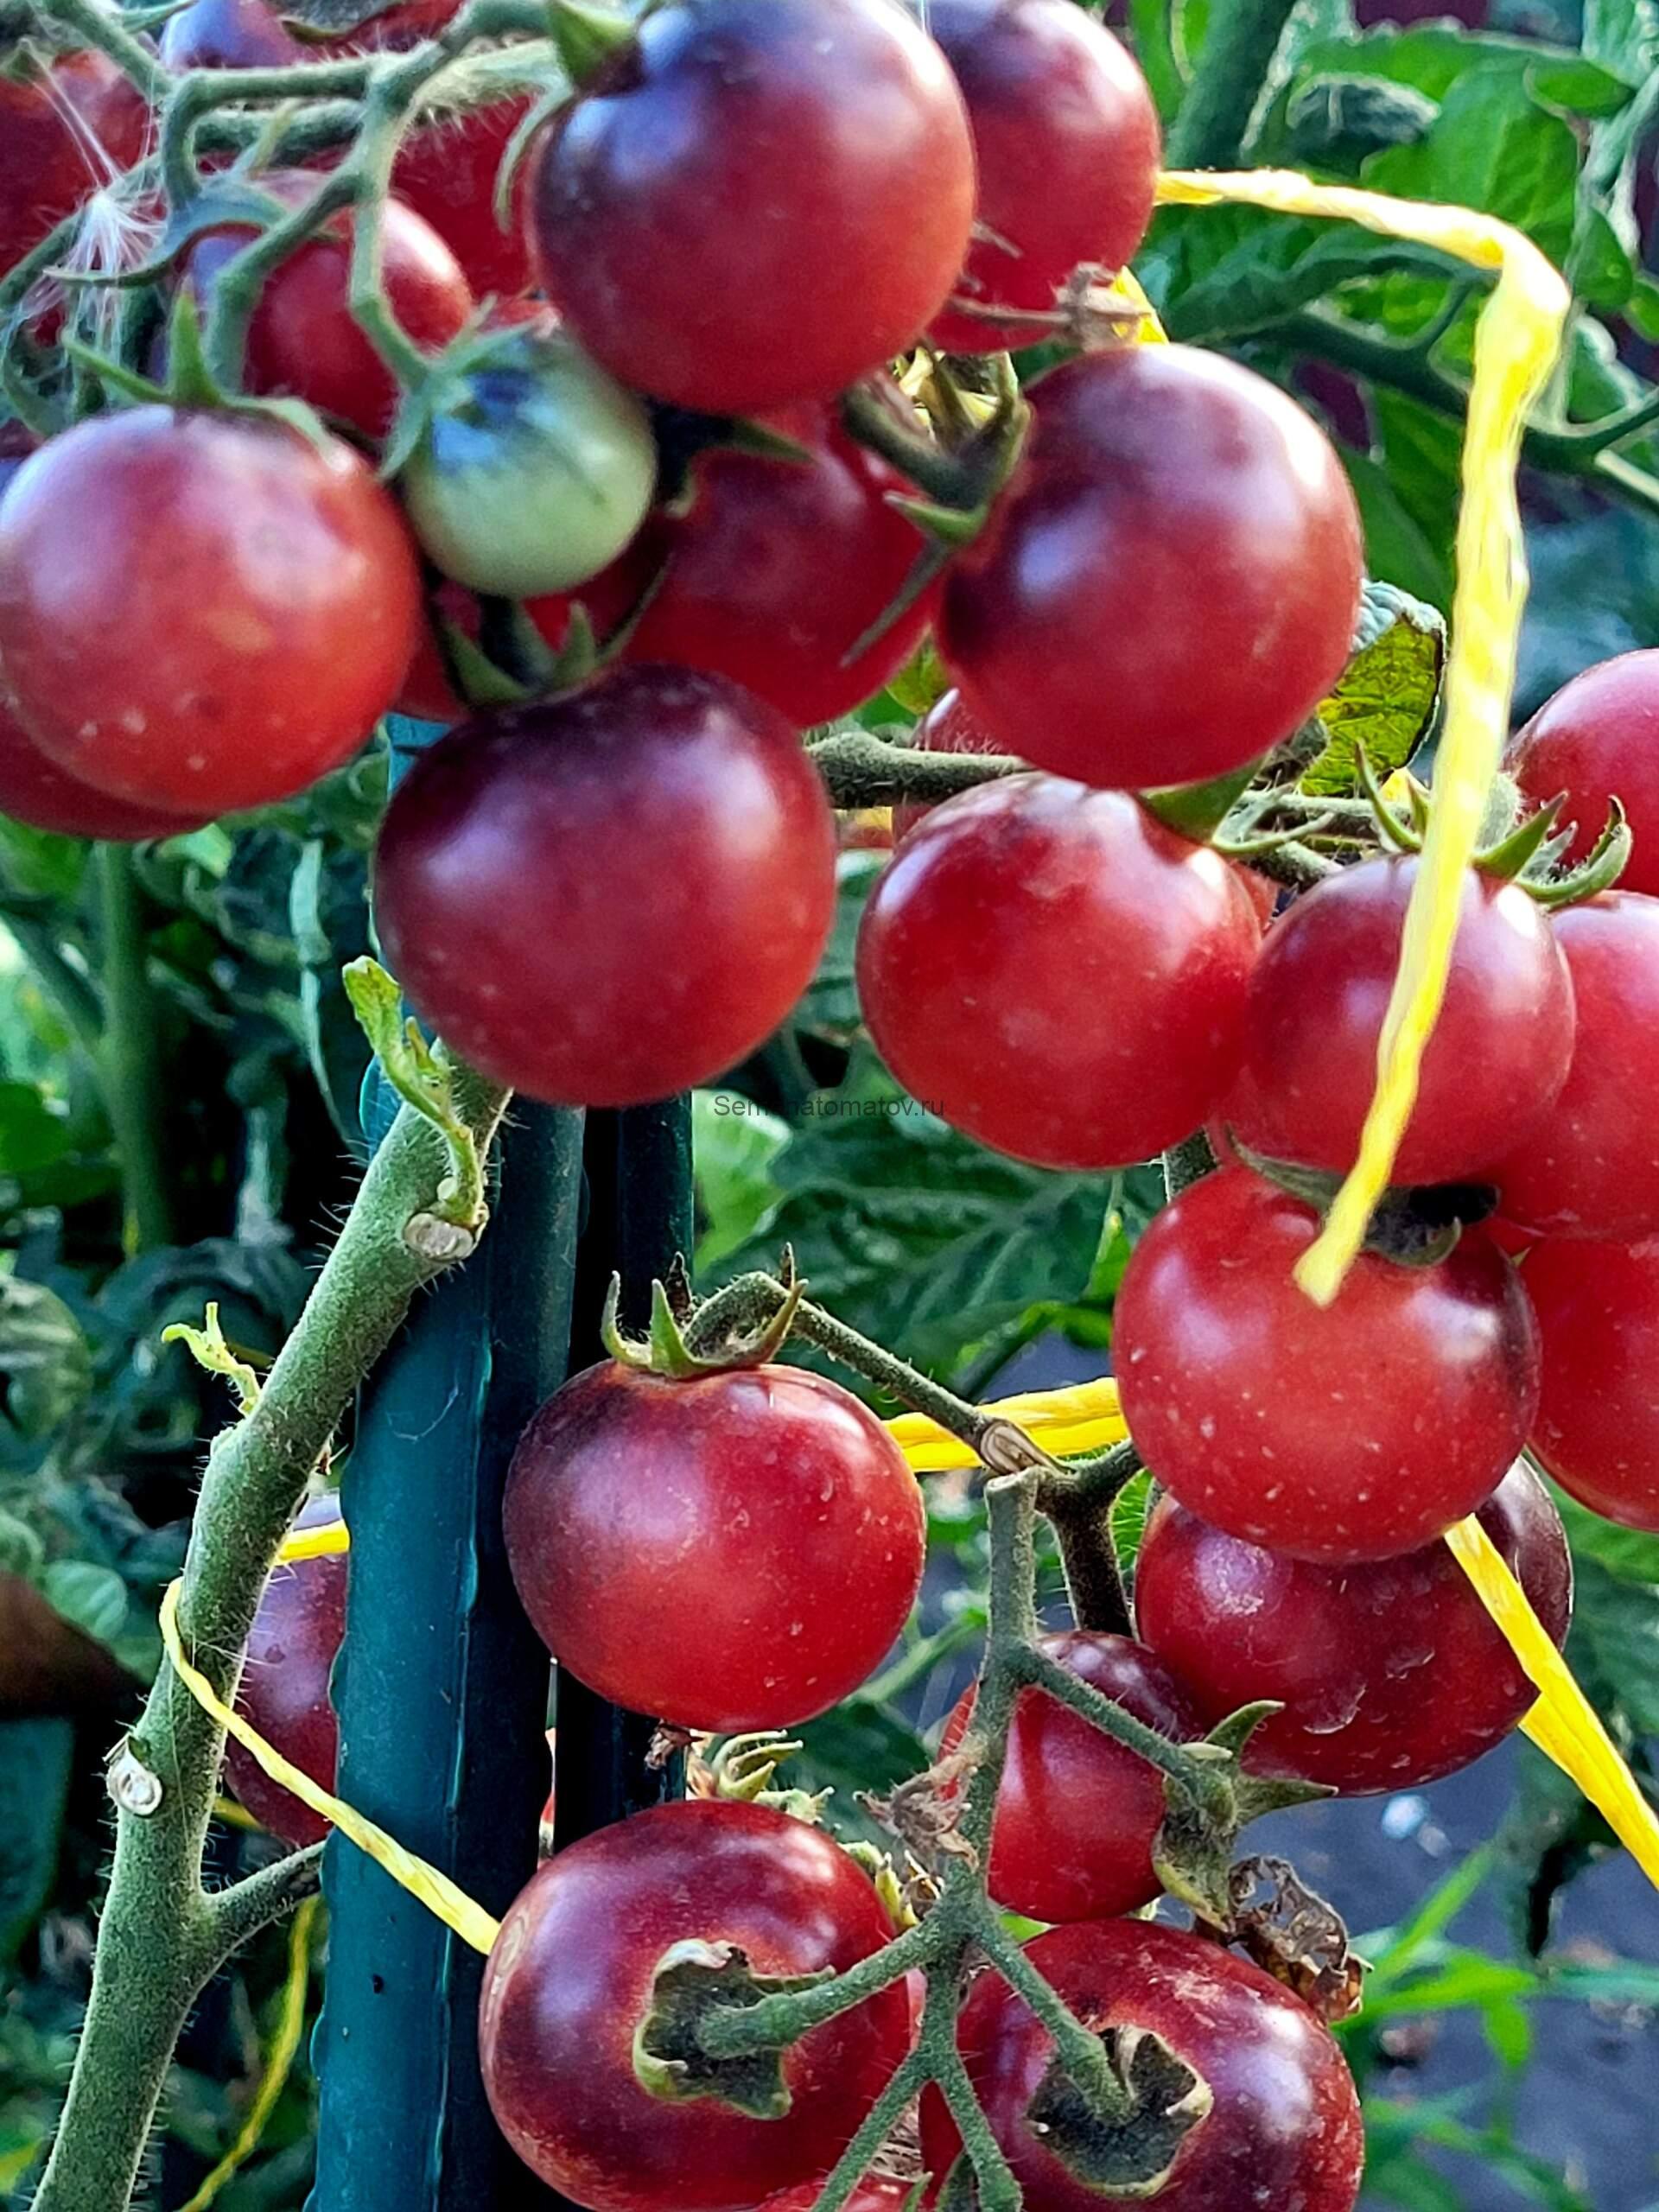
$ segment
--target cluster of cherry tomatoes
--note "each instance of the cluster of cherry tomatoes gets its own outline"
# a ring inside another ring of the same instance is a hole
[[[390,803],[375,867],[377,925],[411,1001],[460,1054],[532,1097],[588,1107],[644,1103],[721,1074],[779,1026],[810,979],[834,918],[836,823],[801,734],[871,697],[932,630],[956,684],[918,733],[924,749],[1009,753],[1030,766],[930,810],[911,809],[861,924],[857,980],[871,1034],[905,1085],[980,1142],[1056,1169],[1127,1166],[1210,1127],[1224,1164],[1160,1213],[1135,1250],[1117,1306],[1114,1358],[1135,1445],[1162,1488],[1136,1567],[1137,1638],[1079,1629],[1046,1639],[1051,1657],[1171,1739],[1191,1740],[1251,1700],[1277,1700],[1248,1763],[1353,1792],[1411,1787],[1472,1759],[1516,1724],[1531,1693],[1440,1536],[1477,1512],[1558,1640],[1571,1608],[1561,1522],[1522,1450],[1597,1511],[1659,1529],[1659,1137],[1646,1104],[1659,1039],[1659,655],[1591,671],[1522,733],[1511,766],[1527,801],[1565,793],[1587,835],[1617,795],[1638,833],[1629,886],[1554,914],[1497,872],[1469,875],[1447,995],[1399,1161],[1402,1183],[1459,1188],[1462,1233],[1425,1251],[1368,1249],[1325,1311],[1292,1281],[1319,1222],[1305,1179],[1354,1157],[1416,862],[1393,854],[1342,868],[1288,906],[1135,794],[1242,772],[1306,721],[1347,661],[1362,584],[1362,536],[1344,474],[1319,426],[1249,370],[1181,346],[1086,350],[1032,384],[1030,432],[976,534],[913,591],[926,521],[842,404],[855,385],[910,436],[919,420],[887,368],[917,343],[974,356],[1058,328],[1078,268],[1120,268],[1150,219],[1160,143],[1147,86],[1113,37],[1068,0],[929,0],[924,28],[889,0],[666,0],[536,138],[500,227],[490,203],[530,92],[410,135],[381,220],[385,304],[431,372],[404,393],[348,307],[353,214],[334,215],[267,279],[246,330],[247,393],[308,402],[326,429],[232,404],[111,406],[1,466],[0,804],[48,829],[138,840],[293,795],[348,760],[392,708],[459,726],[421,754]],[[506,1499],[508,1551],[524,1604],[558,1664],[619,1702],[692,1732],[780,1728],[823,1713],[875,1670],[915,1604],[925,1551],[918,1487],[886,1429],[836,1385],[773,1364],[663,1373],[620,1357],[569,1382],[524,1434]],[[675,1946],[741,1951],[758,1974],[812,1976],[877,1954],[894,1932],[870,1879],[822,1830],[760,1804],[667,1806],[558,1854],[508,1914],[483,1999],[484,2065],[500,2123],[530,2165],[592,2212],[802,2212],[910,2047],[917,2023],[902,1980],[782,2054],[787,2120],[648,2080],[634,2038]],[[988,1876],[997,1904],[1049,1924],[1029,1956],[1089,2028],[1158,2036],[1210,2096],[1155,2198],[1173,2212],[1347,2212],[1358,2187],[1359,2113],[1333,2040],[1300,1999],[1215,1942],[1127,1917],[1154,1900],[1164,1787],[1147,1764],[1034,1689],[1016,1706]],[[149,143],[146,105],[113,64],[87,51],[0,82],[0,278],[85,196],[89,145],[124,170]],[[335,1764],[327,1676],[344,1631],[345,1555],[284,1568],[267,1590],[240,1696],[257,1728],[321,1782]],[[1036,2112],[1052,2044],[1026,2005],[988,1974],[967,1994],[959,2048],[1030,2212],[1085,2212],[1100,2194]],[[166,282],[208,315],[262,216],[305,206],[326,168],[202,185]],[[161,39],[170,67],[296,67],[311,53],[261,0],[191,0]],[[324,1827],[233,1749],[235,1785],[276,1833],[310,1842]],[[366,26],[356,46],[416,43],[454,9],[415,0]],[[961,2146],[944,2099],[928,2093],[921,2147],[940,2183]],[[599,639],[599,672],[542,696],[565,650]],[[468,713],[480,662],[524,696]],[[854,2212],[903,2205],[907,2185],[873,2177]],[[971,1692],[946,1728],[947,1760],[971,1727]]]

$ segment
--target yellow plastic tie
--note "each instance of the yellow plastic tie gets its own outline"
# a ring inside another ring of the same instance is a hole
[[[1300,215],[1349,219],[1375,232],[1410,239],[1497,275],[1497,283],[1478,318],[1461,470],[1463,500],[1457,536],[1457,578],[1446,681],[1445,718],[1429,827],[1407,918],[1400,964],[1378,1046],[1378,1079],[1358,1154],[1319,1236],[1298,1265],[1297,1280],[1316,1303],[1329,1305],[1362,1244],[1370,1214],[1388,1184],[1401,1138],[1415,1100],[1421,1060],[1443,1001],[1465,874],[1475,851],[1487,797],[1506,744],[1527,569],[1516,485],[1525,418],[1558,357],[1571,296],[1561,276],[1524,234],[1496,219],[1472,211],[1317,183],[1293,172],[1226,173],[1167,173],[1160,180],[1160,200],[1173,205],[1248,204]]]
[[[350,1550],[349,1531],[343,1518],[314,1527],[295,1529],[285,1538],[276,1555],[276,1565],[289,1565],[313,1559],[345,1554]]]
[[[217,1695],[208,1681],[185,1656],[176,1619],[181,1582],[175,1581],[163,1595],[159,1618],[165,1649],[178,1676],[197,1702],[251,1753],[265,1773],[361,1848],[394,1879],[474,1948],[486,1955],[493,1948],[500,1924],[444,1874],[399,1845],[397,1840],[288,1761]]]
[[[226,2185],[255,2152],[289,2079],[302,2033],[309,1978],[311,1938],[321,1902],[314,1896],[302,1903],[290,1926],[288,1968],[280,2015],[255,2098],[235,2141],[182,2209],[182,2212],[207,2212]]]
[[[1576,1783],[1586,1797],[1599,1810],[1656,1888],[1659,1888],[1659,1816],[1649,1803],[1551,1637],[1541,1624],[1520,1583],[1478,1521],[1470,1517],[1447,1532],[1446,1540],[1541,1696],[1522,1726],[1532,1740]]]
[[[1120,1410],[1117,1385],[1114,1378],[1105,1377],[1069,1388],[1015,1395],[985,1406],[980,1410],[1013,1421],[1052,1454],[1065,1456],[1105,1449],[1127,1439],[1128,1428]],[[972,1450],[926,1416],[912,1412],[887,1422],[887,1428],[918,1475],[971,1468],[980,1463]]]

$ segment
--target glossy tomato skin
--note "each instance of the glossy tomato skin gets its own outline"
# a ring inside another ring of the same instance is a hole
[[[532,281],[526,234],[524,176],[522,171],[513,190],[516,218],[504,228],[496,219],[494,202],[498,175],[510,141],[532,103],[527,94],[425,124],[407,134],[399,149],[392,176],[392,191],[446,242],[476,296],[509,299],[527,291]]]
[[[1659,1231],[1659,1119],[1650,1109],[1659,1073],[1653,1041],[1659,1039],[1659,899],[1617,890],[1558,912],[1553,927],[1573,980],[1576,1017],[1573,1053],[1566,1083],[1552,1112],[1535,1131],[1498,1160],[1490,1173],[1500,1191],[1500,1212],[1518,1228],[1551,1236],[1633,1243]]]
[[[800,0],[783,10],[766,0],[675,0],[645,18],[636,41],[555,120],[536,157],[529,193],[532,254],[542,283],[590,352],[624,382],[658,398],[714,414],[748,414],[802,400],[825,401],[910,345],[951,290],[968,245],[975,194],[971,142],[961,97],[940,49],[889,0]]]
[[[911,2212],[915,2193],[915,2183],[878,2176],[863,2181],[847,2203],[846,2212]],[[813,2183],[766,2200],[758,2212],[814,2212],[822,2193],[820,2183]]]
[[[924,546],[918,530],[888,504],[888,494],[909,489],[886,463],[849,438],[830,407],[804,407],[772,414],[766,425],[801,446],[810,458],[797,461],[715,448],[694,461],[689,489],[650,534],[661,574],[628,647],[630,657],[712,670],[742,683],[803,728],[843,714],[873,695],[911,656],[928,627],[938,595],[931,588],[873,644],[849,660],[850,650],[895,600]]]
[[[319,447],[280,423],[150,406],[93,416],[53,441],[25,465],[0,507],[0,656],[22,721],[47,754],[77,777],[140,805],[201,817],[266,804],[302,789],[356,752],[394,697],[415,651],[421,619],[420,580],[414,553],[394,504],[355,452],[332,438]]]
[[[560,1664],[614,1701],[681,1726],[722,1732],[783,1726],[814,1717],[851,1694],[879,1666],[902,1630],[918,1591],[925,1554],[925,1516],[918,1481],[877,1417],[836,1384],[800,1370],[768,1365],[679,1381],[607,1362],[573,1379],[542,1407],[513,1456],[504,1511],[509,1560],[524,1607]]]
[[[1389,1558],[1427,1542],[1489,1497],[1522,1447],[1538,1402],[1538,1329],[1514,1268],[1476,1231],[1466,1232],[1446,1261],[1414,1267],[1363,1252],[1330,1307],[1317,1307],[1293,1280],[1293,1270],[1319,1230],[1313,1211],[1239,1167],[1203,1179],[1155,1217],[1128,1266],[1116,1311],[1114,1354],[1123,1411],[1144,1460],[1182,1503],[1230,1534],[1307,1560],[1338,1564]]]
[[[1135,1910],[1158,1896],[1162,1886],[1152,1866],[1152,1852],[1167,1808],[1162,1777],[1150,1764],[1038,1689],[1025,1689],[1019,1695],[995,1814],[989,1877],[990,1895],[1001,1907],[1049,1923],[1104,1919]],[[1077,1630],[1043,1636],[1039,1647],[1058,1663],[1172,1740],[1192,1741],[1205,1732],[1198,1709],[1173,1673],[1143,1644],[1126,1637]],[[959,1747],[971,1720],[977,1691],[970,1687],[948,1719],[939,1745],[942,1759]]]
[[[148,143],[150,119],[142,95],[114,61],[95,50],[56,55],[44,71],[27,70],[20,75],[0,74],[0,277],[4,276],[83,201],[141,157]]]
[[[1002,753],[1002,746],[972,714],[957,689],[953,688],[942,695],[917,726],[912,742],[916,750],[991,756]],[[931,804],[907,803],[893,806],[892,821],[893,836],[895,843],[933,810]]]
[[[304,60],[327,60],[361,51],[404,49],[434,34],[454,14],[461,0],[414,0],[386,10],[340,38],[302,41],[286,30],[279,8],[268,4],[268,0],[194,0],[168,19],[162,34],[161,54],[169,68],[288,67]]]
[[[658,1807],[588,1837],[545,1864],[509,1911],[486,1970],[480,2015],[482,2070],[493,2113],[518,2155],[543,2178],[591,2212],[731,2212],[827,2172],[907,2051],[910,2005],[899,1983],[801,2040],[782,2060],[791,2102],[786,2122],[752,2118],[714,2098],[671,2103],[652,2096],[634,2075],[632,2044],[664,1953],[683,1942],[738,1947],[763,1975],[842,1971],[883,1947],[893,1931],[868,1878],[826,1834],[764,1807],[696,1801]]]
[[[1358,2194],[1363,2148],[1360,2110],[1352,2080],[1332,2034],[1301,2000],[1244,1959],[1182,1929],[1113,1919],[1053,1929],[1025,1946],[1028,1958],[1090,2029],[1152,2031],[1211,2086],[1213,2107],[1187,2134],[1154,2202],[1165,2212],[1350,2212]],[[993,2132],[1022,2188],[1025,2212],[1099,2212],[1103,2194],[1077,2177],[1027,2116],[1054,2056],[1052,2039],[996,1975],[987,1973],[971,1988],[958,2024],[958,2044]],[[929,2088],[922,2102],[923,2162],[938,2182],[949,2171],[961,2145],[937,2088]]]
[[[1614,798],[1622,804],[1634,835],[1634,849],[1619,880],[1622,890],[1653,893],[1659,891],[1659,650],[1648,649],[1623,654],[1580,672],[1540,709],[1514,741],[1507,766],[1525,796],[1540,805],[1565,792],[1565,818],[1578,825],[1569,858],[1582,858],[1600,835]]]
[[[955,297],[976,307],[1049,311],[1075,267],[1088,263],[1115,271],[1132,258],[1151,221],[1162,137],[1151,94],[1136,63],[1111,33],[1066,0],[929,0],[922,18],[951,64],[969,111],[978,178],[976,231]],[[932,342],[947,352],[987,352],[1031,342],[1032,329],[946,308],[929,329]]]
[[[338,1719],[330,1700],[330,1675],[345,1634],[348,1554],[343,1551],[277,1566],[268,1579],[250,1637],[235,1708],[270,1745],[310,1778],[333,1792],[338,1753]],[[237,1798],[270,1832],[298,1848],[321,1841],[332,1825],[269,1777],[248,1750],[232,1737],[226,1746],[226,1777]],[[327,1510],[308,1510],[300,1525],[315,1526],[339,1520],[338,1507],[331,1503]]]
[[[168,18],[161,31],[160,49],[163,62],[175,72],[192,68],[289,67],[302,61],[308,49],[286,29],[277,11],[262,0],[190,0],[190,3]]]
[[[1304,894],[1267,936],[1251,985],[1247,1054],[1254,1109],[1235,1114],[1236,1133],[1256,1152],[1340,1172],[1352,1164],[1376,1081],[1376,1047],[1399,958],[1406,912],[1419,868],[1415,858],[1378,858],[1343,871]],[[1565,1084],[1574,1037],[1571,979],[1546,914],[1522,887],[1470,872],[1465,875],[1446,997],[1424,1057],[1418,1098],[1395,1160],[1395,1182],[1428,1184],[1472,1175],[1546,1116]]]
[[[248,331],[244,376],[251,391],[296,396],[372,440],[390,429],[399,398],[396,381],[349,312],[349,281],[352,220],[342,213],[267,277]],[[388,302],[406,334],[421,347],[435,353],[460,332],[474,312],[474,300],[459,264],[435,231],[399,200],[388,199],[383,215],[384,272]],[[256,234],[251,226],[225,225],[202,233],[183,258],[182,273],[200,299],[208,296],[221,270]],[[261,187],[286,205],[304,205],[323,181],[314,173],[283,172],[260,178]]]
[[[395,793],[381,832],[375,875],[376,915],[391,963],[416,1006],[469,1062],[536,1098],[588,1105],[641,1104],[712,1078],[754,1049],[785,1016],[810,981],[832,923],[835,901],[835,828],[821,785],[792,729],[775,711],[722,678],[645,665],[615,669],[586,689],[465,727],[423,753]]]
[[[1531,1445],[1554,1478],[1581,1504],[1624,1526],[1659,1534],[1659,1397],[1654,1384],[1659,1368],[1659,1242],[1632,1246],[1551,1239],[1535,1247],[1526,1261],[1523,1276],[1538,1315],[1543,1350],[1543,1386]]]
[[[1363,557],[1357,509],[1334,449],[1313,418],[1265,379],[1222,356],[1183,346],[1148,346],[1091,353],[1053,371],[1032,388],[1035,427],[988,529],[955,563],[944,591],[940,645],[969,706],[1008,751],[1055,772],[1106,787],[1148,788],[1212,778],[1242,766],[1289,735],[1327,694],[1348,660],[1359,601]]]
[[[1023,774],[981,787],[938,805],[904,840],[866,906],[856,952],[859,996],[874,1039],[898,1079],[922,1103],[982,1144],[1042,1166],[1090,1169],[1144,1160],[1198,1127],[1226,1089],[1243,1054],[1244,1001],[1261,933],[1249,899],[1227,861],[1159,824],[1131,798],[1047,777]]]
[[[1136,1565],[1136,1618],[1145,1639],[1182,1678],[1210,1724],[1261,1698],[1283,1704],[1253,1737],[1246,1762],[1253,1771],[1302,1777],[1351,1795],[1415,1789],[1466,1765],[1509,1734],[1537,1695],[1449,1548],[1440,1539],[1396,1559],[1338,1567],[1302,1562],[1225,1535],[1166,1497],[1154,1511]],[[1478,1516],[1559,1647],[1571,1614],[1572,1562],[1560,1518],[1539,1480],[1518,1462]]]
[[[645,408],[560,331],[518,324],[460,348],[435,373],[422,431],[400,474],[400,489],[415,532],[442,573],[479,592],[519,601],[575,588],[620,559],[646,518],[655,486],[658,454]]]
[[[81,783],[43,753],[9,709],[0,691],[0,812],[14,820],[57,834],[132,842],[182,834],[202,824],[200,820],[137,806]]]

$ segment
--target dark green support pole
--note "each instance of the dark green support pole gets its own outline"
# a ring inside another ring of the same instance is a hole
[[[677,1254],[690,1259],[693,1230],[690,1101],[683,1097],[660,1105],[589,1116],[586,1151],[588,1212],[578,1259],[571,1370],[580,1370],[604,1356],[598,1327],[612,1274],[622,1276],[620,1317],[624,1328],[642,1333],[649,1319],[652,1280],[664,1275]],[[557,1690],[556,1840],[560,1848],[610,1821],[681,1792],[683,1760],[655,1767],[649,1761],[655,1722],[613,1707],[566,1674]]]
[[[581,1185],[581,1116],[544,1109],[518,1109],[503,1146],[493,1224],[476,1256],[420,1307],[366,1395],[343,1491],[353,1541],[346,1643],[334,1688],[341,1715],[340,1793],[499,1916],[533,1872],[549,1768],[544,1738],[550,1665],[513,1593],[500,1532],[500,1490],[518,1430],[565,1373]],[[475,2212],[486,2204],[552,2205],[506,2147],[486,2107],[476,2058],[476,2010],[483,1960],[359,1851],[335,1841],[324,1878],[331,1916],[327,2001],[315,2049],[322,2089],[315,2212]]]
[[[623,1274],[625,1322],[644,1325],[652,1279],[691,1244],[690,1107],[679,1102],[611,1115],[581,1116],[519,1103],[511,1115],[501,1152],[492,1225],[475,1258],[425,1299],[365,1394],[343,1492],[353,1543],[347,1642],[334,1688],[341,1718],[340,1792],[499,1916],[533,1871],[546,1786],[547,1657],[517,1605],[500,1536],[500,1494],[514,1442],[529,1414],[569,1372],[601,1356],[598,1322],[611,1272]],[[537,2212],[560,2201],[534,2183],[493,2127],[477,2068],[475,2008],[483,1961],[355,1849],[336,1841],[324,1869],[331,1926],[327,1999],[315,2047],[322,2089],[315,2212]],[[558,1822],[562,1843],[678,1790],[680,1763],[648,1764],[653,1726],[568,1681],[559,1702]],[[364,1119],[372,1141],[388,1122],[371,1107]]]

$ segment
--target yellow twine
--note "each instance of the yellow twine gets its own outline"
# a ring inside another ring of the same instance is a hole
[[[313,1896],[301,1904],[290,1926],[288,1969],[280,2014],[255,2098],[235,2141],[185,2205],[181,2212],[207,2212],[224,2187],[257,2149],[287,2082],[302,2037],[309,1978],[311,1937],[321,1901]]]
[[[1516,476],[1526,416],[1555,364],[1571,298],[1564,279],[1531,241],[1506,223],[1469,210],[1313,183],[1294,172],[1168,173],[1159,182],[1162,202],[1192,206],[1241,202],[1299,215],[1341,219],[1439,250],[1498,276],[1478,321],[1461,471],[1463,492],[1444,721],[1429,827],[1405,927],[1402,957],[1378,1047],[1378,1080],[1357,1159],[1318,1238],[1298,1265],[1297,1280],[1316,1303],[1330,1305],[1362,1244],[1370,1217],[1386,1186],[1415,1098],[1421,1061],[1444,996],[1465,873],[1475,851],[1487,797],[1506,741],[1527,572]]]
[[[374,1859],[391,1878],[415,1896],[466,1942],[485,1955],[491,1950],[500,1923],[471,1899],[447,1876],[404,1848],[391,1835],[321,1786],[270,1745],[245,1719],[221,1700],[207,1679],[185,1655],[176,1618],[181,1582],[175,1581],[162,1596],[159,1626],[169,1660],[185,1688],[215,1720],[249,1751],[265,1773]]]
[[[1538,1620],[1519,1581],[1478,1522],[1471,1517],[1448,1531],[1446,1540],[1541,1696],[1522,1726],[1535,1744],[1575,1782],[1586,1797],[1599,1810],[1654,1885],[1659,1889],[1659,1820],[1551,1638]]]

